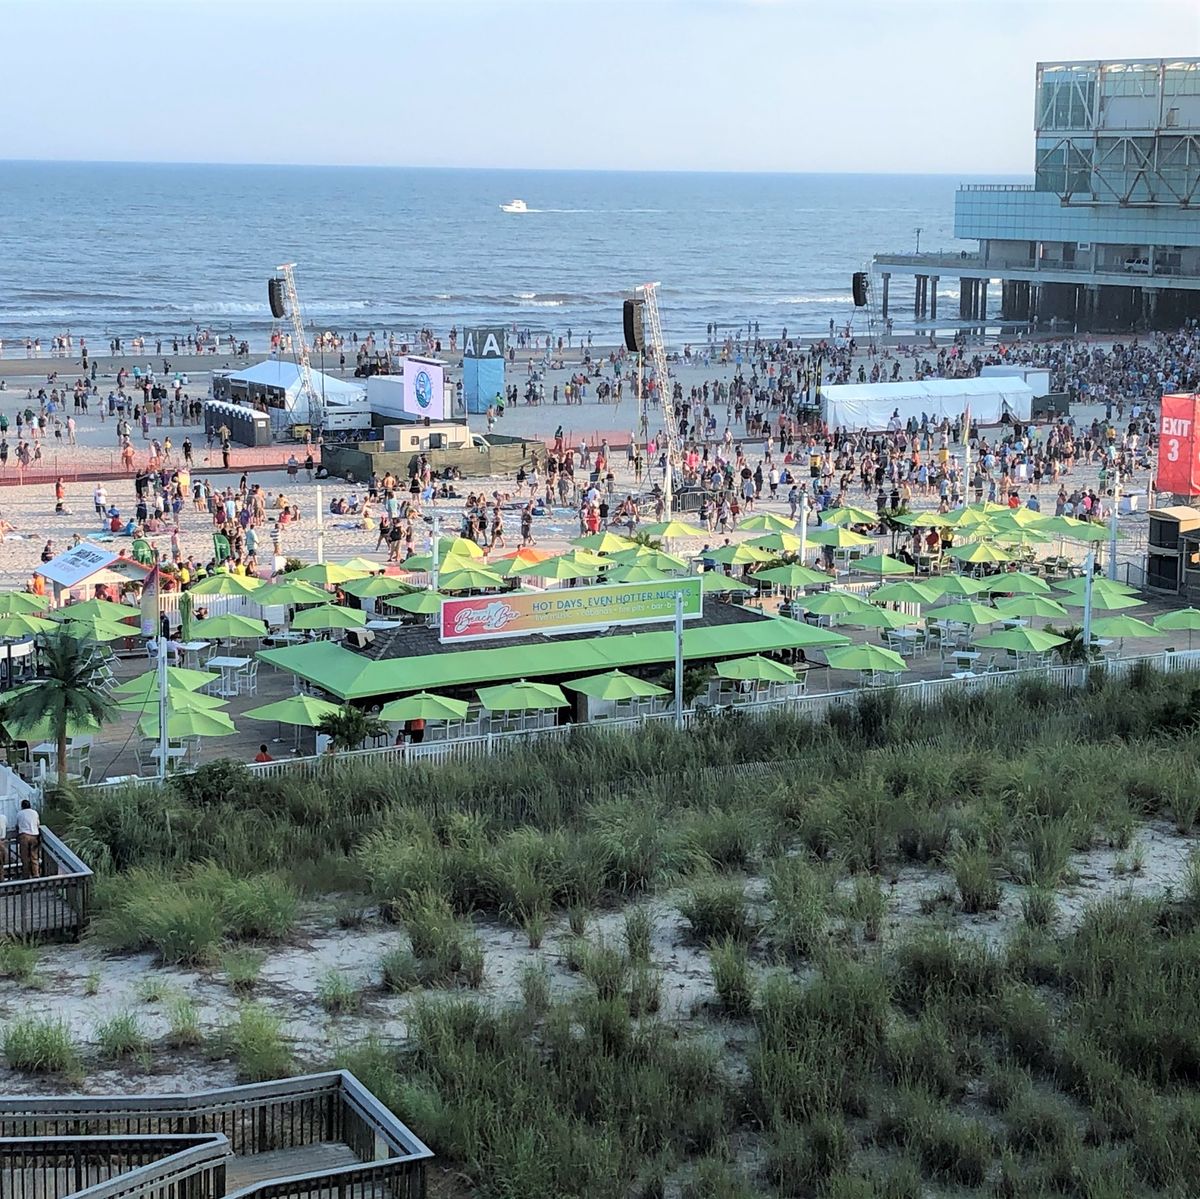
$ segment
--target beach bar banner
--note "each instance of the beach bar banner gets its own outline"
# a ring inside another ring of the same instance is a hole
[[[674,620],[677,594],[683,593],[683,619],[695,619],[703,614],[700,576],[689,576],[653,584],[605,584],[583,587],[559,587],[542,591],[486,595],[444,601],[441,609],[440,640],[446,644],[515,637],[531,633],[558,634]]]
[[[1166,394],[1161,397],[1157,490],[1182,495],[1200,495],[1200,437],[1197,430],[1197,420],[1200,416],[1200,394]]]

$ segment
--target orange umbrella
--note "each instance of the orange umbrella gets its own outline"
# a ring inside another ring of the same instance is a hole
[[[553,556],[550,552],[541,550],[534,547],[523,547],[515,551],[500,556],[497,560],[515,560],[526,566],[535,565]]]

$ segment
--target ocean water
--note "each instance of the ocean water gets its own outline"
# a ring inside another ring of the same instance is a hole
[[[919,226],[921,248],[964,248],[952,232],[955,176],[789,175],[562,172],[0,162],[0,334],[12,354],[14,340],[66,332],[99,344],[112,336],[166,338],[207,327],[264,345],[271,327],[265,283],[280,262],[293,261],[306,324],[319,330],[407,333],[426,324],[442,335],[453,325],[496,323],[558,334],[592,332],[598,341],[619,338],[622,296],[636,283],[659,280],[664,335],[674,344],[701,339],[709,321],[731,331],[757,320],[764,334],[819,332],[853,317],[850,278],[877,251],[910,251]],[[893,278],[893,314],[900,327],[912,286]],[[532,211],[505,215],[499,205],[520,196]],[[943,281],[945,299],[956,297],[956,280]]]

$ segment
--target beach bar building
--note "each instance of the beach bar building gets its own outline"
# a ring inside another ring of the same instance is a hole
[[[959,280],[958,312],[940,314],[973,326],[1000,321],[1071,330],[1128,331],[1179,327],[1186,318],[1200,317],[1200,57],[1144,60],[1043,62],[1036,69],[1034,182],[961,185],[955,198],[954,231],[956,238],[977,240],[978,249],[875,255],[876,294],[885,320],[892,305],[891,287],[893,276],[913,278],[913,321],[919,325],[937,322],[939,286],[945,279]]]

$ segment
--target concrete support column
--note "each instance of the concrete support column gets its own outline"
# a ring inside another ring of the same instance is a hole
[[[987,320],[987,309],[989,280],[983,279],[979,281],[979,297],[978,318],[982,322]]]
[[[931,320],[936,320],[937,314],[937,290],[940,279],[937,275],[930,278],[930,292],[929,315]]]
[[[922,316],[923,296],[923,292],[925,280],[925,276],[921,275],[915,275],[914,300],[914,310],[913,312],[914,320],[920,320]]]
[[[890,272],[882,272],[881,316],[883,320],[887,320],[889,313],[889,294]]]
[[[967,320],[970,280],[965,278],[960,277],[959,296],[959,320]]]

